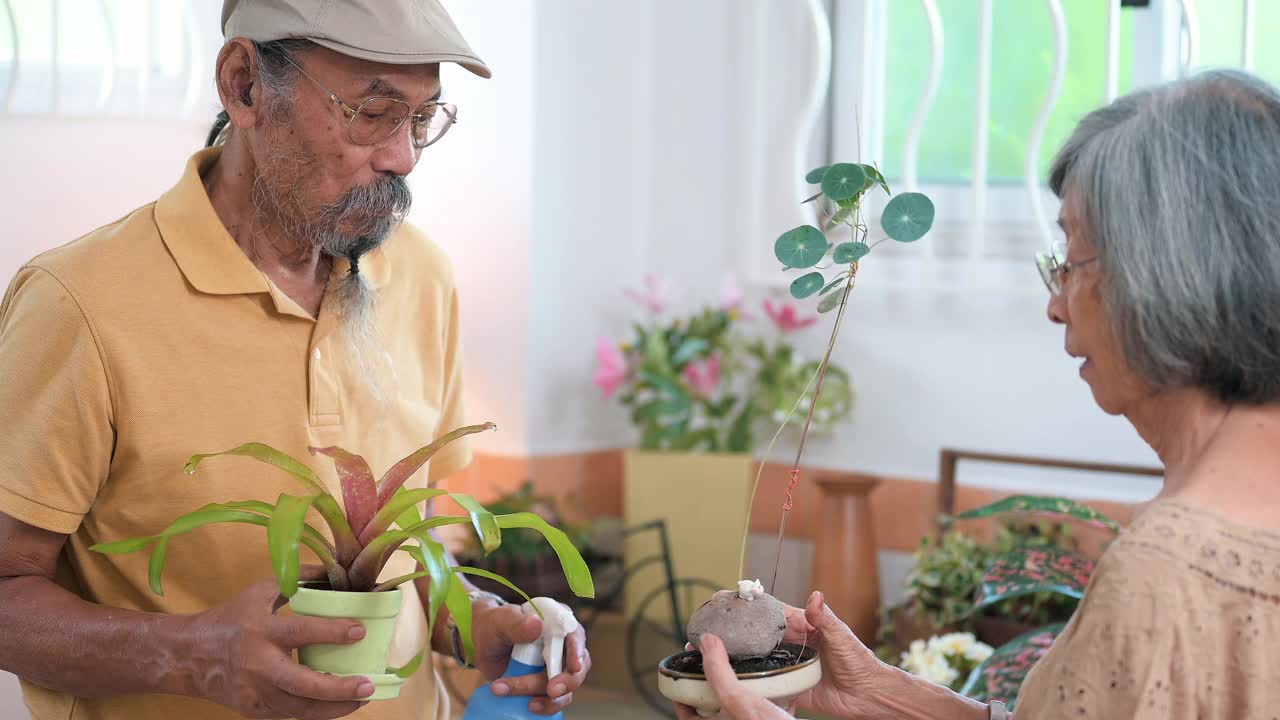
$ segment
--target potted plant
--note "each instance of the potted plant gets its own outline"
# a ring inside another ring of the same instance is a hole
[[[224,452],[193,455],[184,469],[190,476],[207,459],[223,455],[244,456],[273,465],[299,480],[305,494],[281,494],[275,505],[258,499],[211,504],[181,517],[155,535],[96,545],[92,549],[106,554],[150,550],[149,578],[152,591],[163,596],[162,577],[169,541],[206,524],[245,523],[266,527],[272,570],[280,590],[296,614],[357,619],[366,627],[366,637],[351,645],[313,645],[299,649],[300,662],[320,672],[368,676],[377,687],[371,699],[397,697],[400,686],[418,667],[430,648],[424,648],[411,662],[400,668],[387,667],[393,628],[401,606],[400,585],[421,577],[431,577],[428,596],[428,636],[442,606],[447,607],[458,625],[466,658],[473,657],[470,599],[457,576],[467,573],[500,582],[528,599],[524,593],[498,574],[471,567],[449,567],[443,546],[429,534],[433,528],[455,524],[470,524],[487,553],[501,546],[503,529],[531,528],[540,532],[554,549],[573,593],[590,598],[595,592],[588,567],[565,534],[532,512],[495,515],[468,495],[433,488],[407,489],[404,484],[444,446],[462,436],[497,428],[491,422],[458,428],[398,461],[377,480],[364,458],[338,447],[310,448],[311,453],[331,457],[341,484],[342,504],[326,489],[313,470],[295,458],[261,443],[248,443]],[[468,512],[464,516],[436,516],[423,520],[418,504],[446,494]],[[408,552],[422,569],[381,582],[378,578],[394,552]],[[328,576],[324,582],[300,582],[301,549],[305,547],[318,558]],[[326,535],[307,521],[309,510],[316,510],[329,531]]]
[[[776,618],[777,602],[772,595],[787,515],[793,504],[793,492],[798,483],[804,443],[818,408],[836,340],[862,260],[882,241],[914,242],[924,236],[933,224],[934,208],[927,195],[911,192],[894,195],[876,166],[853,163],[842,163],[815,169],[807,174],[806,181],[821,188],[805,202],[817,202],[823,227],[848,227],[853,240],[835,245],[819,227],[803,225],[783,233],[774,243],[774,253],[785,271],[799,270],[803,272],[790,283],[790,294],[797,300],[819,296],[818,312],[837,311],[825,353],[771,441],[770,450],[786,425],[786,420],[804,406],[806,419],[801,427],[796,454],[782,508],[775,569],[767,592],[758,582],[740,581],[738,593],[718,594],[697,610],[689,620],[689,635],[704,631],[725,632],[729,623],[767,629]],[[810,647],[781,645],[785,627],[777,627],[764,639],[777,648],[763,658],[768,664],[760,669],[757,653],[764,643],[741,647],[736,653],[726,645],[733,668],[757,692],[781,704],[818,682],[821,671],[817,656]],[[717,709],[700,669],[700,655],[696,649],[668,657],[659,666],[661,690],[670,698],[693,705],[705,717]],[[863,217],[863,201],[879,188],[890,196],[879,221],[885,236],[870,242],[870,230]],[[740,556],[739,577],[745,564],[745,530]]]
[[[983,574],[974,602],[975,611],[1013,601],[1040,596],[1071,610],[1064,617],[1033,628],[1002,644],[970,674],[960,692],[983,701],[994,699],[1004,700],[1011,709],[1016,705],[1018,691],[1027,674],[1061,632],[1084,592],[1095,566],[1094,560],[1073,547],[1050,546],[1024,543],[1006,552],[996,554]],[[957,521],[999,516],[1031,514],[1092,525],[1113,538],[1121,528],[1116,522],[1089,507],[1064,498],[1025,496],[1013,496],[958,515]]]
[[[647,275],[642,289],[625,290],[641,311],[629,340],[598,339],[595,381],[605,399],[615,399],[628,410],[639,435],[639,445],[624,452],[624,523],[629,526],[664,520],[673,546],[680,547],[680,574],[704,578],[728,588],[740,577],[722,559],[736,551],[737,538],[746,530],[757,429],[783,415],[800,392],[811,402],[814,394],[805,385],[818,363],[801,357],[786,336],[815,324],[817,314],[768,297],[762,302],[769,329],[761,332],[745,309],[745,298],[731,278],[722,285],[719,301],[684,314],[672,313],[666,287],[657,277]],[[852,410],[852,389],[846,372],[833,367],[827,391],[819,401],[819,419],[825,428],[845,419]],[[632,575],[623,591],[624,611],[629,614],[666,580],[655,565]],[[655,536],[628,538],[625,551],[632,559],[659,553]],[[702,509],[712,503],[721,511],[710,517]]]

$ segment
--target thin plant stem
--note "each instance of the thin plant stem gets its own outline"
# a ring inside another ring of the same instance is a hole
[[[752,510],[765,464],[779,438],[801,405],[804,398],[817,379],[819,370],[815,370],[799,397],[785,417],[770,441],[758,466],[749,500],[747,519],[744,527],[739,566],[738,577],[745,579],[745,565],[750,527],[750,519]]]
[[[819,367],[817,382],[804,425],[802,429],[792,470],[793,473],[798,473],[802,454],[826,373],[848,302],[849,296],[855,284],[858,262],[854,261],[850,267],[850,277],[845,287],[833,329],[822,361]],[[776,551],[774,568],[768,591],[770,595],[774,594],[787,518],[789,511],[789,503],[784,506],[780,525]]]

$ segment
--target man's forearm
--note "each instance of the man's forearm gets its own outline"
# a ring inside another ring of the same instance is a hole
[[[22,576],[0,579],[0,668],[38,685],[78,697],[98,697],[145,693],[189,694],[195,653],[184,640],[189,619],[183,616],[122,610],[86,602],[44,577]]]

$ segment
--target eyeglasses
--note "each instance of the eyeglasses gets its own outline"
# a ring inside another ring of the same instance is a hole
[[[1062,278],[1076,268],[1098,260],[1098,256],[1070,262],[1066,260],[1065,248],[1059,243],[1048,253],[1037,253],[1035,257],[1037,266],[1042,279],[1052,296],[1059,296],[1062,291]]]
[[[353,144],[365,146],[376,144],[392,136],[406,120],[412,119],[410,135],[415,148],[421,150],[437,142],[457,120],[457,107],[453,104],[434,101],[426,102],[415,110],[408,103],[394,98],[374,97],[367,99],[354,108],[312,77],[290,58],[286,57],[287,61],[318,87],[329,94],[329,99],[340,107],[348,120],[348,137]]]

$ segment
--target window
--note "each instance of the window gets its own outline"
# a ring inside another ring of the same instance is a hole
[[[188,117],[205,121],[213,115],[212,58],[219,43],[219,3],[194,0],[7,0],[0,9],[0,112],[16,116],[48,114],[77,116]]]

